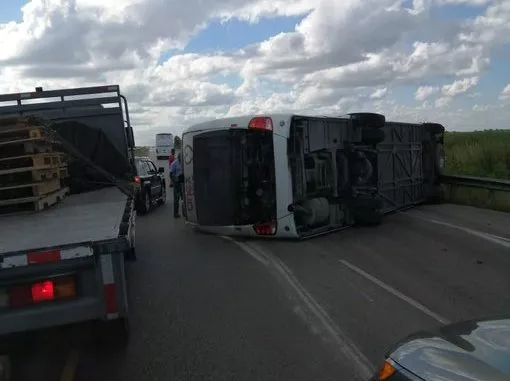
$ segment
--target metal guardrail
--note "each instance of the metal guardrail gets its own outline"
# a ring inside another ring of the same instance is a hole
[[[468,176],[446,175],[441,176],[441,183],[444,184],[462,186],[485,189],[490,190],[497,191],[510,192],[510,181],[508,180],[495,179],[475,177]]]

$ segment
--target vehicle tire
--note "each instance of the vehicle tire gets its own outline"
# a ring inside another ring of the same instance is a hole
[[[361,130],[362,136],[362,143],[370,145],[376,145],[385,140],[385,132],[381,129],[377,129],[365,128]]]
[[[130,337],[130,327],[129,320],[127,317],[124,317],[113,320],[107,321],[103,321],[100,328],[98,332],[98,339],[100,343],[106,345],[111,348],[118,349],[124,349],[128,345]]]
[[[356,126],[372,128],[380,128],[384,127],[385,123],[385,116],[381,114],[373,113],[351,113],[347,115],[349,115],[352,121]]]
[[[142,197],[140,208],[141,215],[142,214],[147,214],[149,211],[152,204],[151,197],[149,192],[146,192]]]
[[[378,210],[376,210],[365,208],[357,210],[354,217],[356,224],[363,226],[376,226],[382,224],[382,213]]]
[[[441,133],[444,133],[445,129],[446,128],[442,125],[437,123],[425,123],[423,124],[433,136],[434,135]]]
[[[135,247],[132,247],[125,251],[124,259],[127,261],[131,261],[133,262],[137,260],[136,251]]]
[[[9,356],[7,355],[0,355],[0,381],[9,381],[12,379],[11,360]]]
[[[426,200],[426,204],[433,205],[441,204],[443,200],[443,195],[442,188],[439,186],[435,186],[430,192]]]
[[[165,203],[166,201],[166,193],[167,195],[166,185],[163,181],[162,183],[161,188],[162,189],[162,193],[159,199],[158,200],[158,204],[161,205]]]
[[[381,204],[381,200],[378,198],[362,196],[354,200],[353,216],[356,224],[363,226],[373,226],[381,224],[382,220],[382,213],[380,210]]]

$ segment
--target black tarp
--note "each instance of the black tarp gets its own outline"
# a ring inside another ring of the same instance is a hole
[[[65,142],[69,143],[82,155],[104,170],[118,179],[129,180],[133,175],[131,166],[125,155],[117,150],[115,146],[101,129],[89,127],[85,124],[74,121],[66,121],[55,123],[51,126]],[[68,155],[69,186],[71,193],[80,193],[102,188],[111,184],[111,180],[104,175],[84,160],[78,157],[68,150],[64,146],[64,150]]]

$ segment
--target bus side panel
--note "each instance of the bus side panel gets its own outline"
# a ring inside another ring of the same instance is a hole
[[[183,209],[186,221],[193,223],[198,223],[197,217],[195,197],[194,196],[195,189],[194,184],[193,159],[193,137],[198,133],[184,133],[182,139],[182,158],[183,164],[184,186]]]

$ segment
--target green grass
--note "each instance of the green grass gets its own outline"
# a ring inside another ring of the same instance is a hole
[[[485,131],[463,132],[446,132],[444,141],[446,156],[446,173],[452,175],[463,175],[510,180],[510,130],[483,130]]]

